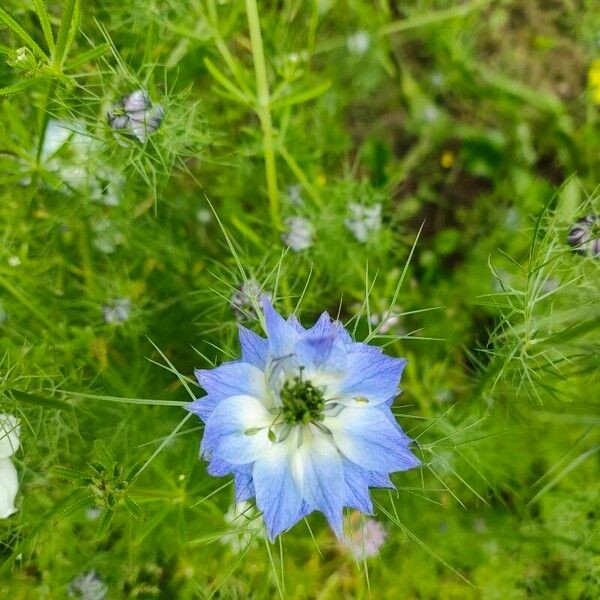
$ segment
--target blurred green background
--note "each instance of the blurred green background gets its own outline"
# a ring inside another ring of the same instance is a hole
[[[0,596],[8,598],[87,598],[494,599],[557,598],[593,600],[600,597],[600,259],[574,253],[565,241],[572,225],[587,214],[600,214],[600,7],[595,0],[408,1],[374,0],[143,0],[99,2],[6,0],[0,9],[0,412],[20,417],[22,447],[13,458],[21,480],[16,514],[0,522]],[[257,329],[247,305],[248,282],[276,298],[278,308],[310,324],[323,309],[342,318],[360,341],[370,335],[390,353],[410,359],[395,411],[403,428],[418,442],[424,468],[394,476],[399,492],[375,491],[376,515],[387,537],[375,556],[363,559],[331,535],[321,515],[313,515],[271,546],[262,539],[258,522],[231,524],[232,487],[227,479],[211,478],[198,457],[201,424],[181,408],[198,390],[191,371],[235,357],[237,320]],[[110,129],[106,114],[121,97],[141,88],[165,110],[164,122],[144,143]],[[302,217],[306,247],[286,249]]]

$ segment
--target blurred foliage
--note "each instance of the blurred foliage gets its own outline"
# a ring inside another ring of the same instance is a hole
[[[20,416],[23,448],[13,457],[20,476],[19,513],[0,523],[0,593],[11,598],[62,598],[75,577],[94,570],[109,589],[109,598],[389,598],[592,599],[600,597],[600,400],[600,260],[574,253],[565,241],[571,225],[585,214],[599,214],[600,136],[600,6],[592,0],[410,0],[281,0],[150,0],[79,2],[5,0],[0,11],[0,411]],[[378,517],[389,535],[379,557],[357,564],[334,539],[318,514],[270,546],[257,535],[244,551],[225,543],[232,526],[224,519],[233,498],[230,482],[209,477],[198,455],[201,426],[181,409],[199,393],[191,372],[237,355],[232,296],[249,278],[308,323],[323,310],[339,316],[356,334],[410,359],[396,413],[404,429],[417,440],[426,467],[394,477],[399,492],[374,491]],[[162,125],[144,144],[111,130],[105,116],[115,102],[135,89],[144,89],[166,111]],[[300,253],[284,247],[285,219],[300,216],[313,224],[312,246]],[[381,220],[363,239],[350,224],[358,211],[381,206]]]

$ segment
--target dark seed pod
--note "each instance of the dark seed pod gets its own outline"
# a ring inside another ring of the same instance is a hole
[[[577,221],[570,230],[567,239],[568,244],[573,247],[578,254],[585,256],[600,257],[600,215],[587,215]]]
[[[118,103],[113,108],[113,112],[108,113],[108,121],[110,126],[115,130],[122,130],[126,129],[129,121],[127,115],[118,113]]]
[[[231,309],[237,320],[241,322],[254,320],[258,317],[255,306],[259,301],[262,291],[260,284],[256,280],[250,279],[241,284],[232,294],[230,302]]]
[[[143,90],[136,90],[113,105],[112,109],[107,115],[109,125],[115,130],[119,131],[123,131],[137,138],[140,142],[144,143],[147,139],[148,135],[155,132],[161,124],[164,117],[164,109],[159,105],[153,105],[148,94]]]

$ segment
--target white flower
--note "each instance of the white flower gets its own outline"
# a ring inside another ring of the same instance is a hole
[[[18,481],[17,472],[10,458],[17,450],[20,444],[20,428],[17,420],[14,416],[5,414],[0,414],[0,518],[7,518],[16,512],[14,501],[18,491]]]
[[[439,118],[440,112],[438,108],[434,105],[429,105],[424,108],[422,115],[425,122],[430,123],[434,122]]]
[[[366,519],[360,520],[357,513],[354,513],[349,521],[349,529],[342,541],[342,545],[350,552],[356,561],[361,561],[367,558],[377,556],[387,537],[387,533],[383,525],[374,519]]]
[[[107,596],[108,592],[107,586],[104,584],[95,571],[91,571],[74,579],[69,586],[69,596],[80,598],[82,600],[102,600]]]
[[[371,234],[380,231],[382,223],[381,212],[382,207],[380,203],[375,204],[371,206],[367,206],[353,202],[348,205],[351,215],[345,222],[346,226],[352,233],[357,240],[364,243],[367,242]]]
[[[14,267],[21,265],[21,260],[18,255],[13,255],[8,258],[7,261],[9,265],[9,266]]]
[[[314,227],[308,220],[302,217],[296,216],[287,218],[284,223],[284,224],[288,231],[283,234],[282,238],[285,244],[295,251],[298,252],[308,249],[312,246],[312,240],[314,233]]]
[[[212,212],[207,209],[202,208],[197,210],[196,215],[196,220],[201,224],[207,224],[211,222],[212,220]]]
[[[232,532],[222,536],[221,542],[229,546],[236,554],[245,550],[248,545],[265,538],[265,532],[262,520],[258,511],[247,501],[242,501],[232,504],[225,516],[225,520]]]
[[[91,507],[93,508],[90,508],[85,511],[85,515],[86,519],[90,521],[94,521],[98,519],[100,517],[101,513],[101,512],[100,508],[96,507]]]
[[[364,55],[370,47],[370,37],[368,33],[362,29],[347,37],[346,43],[348,51],[352,54],[359,55]]]
[[[289,199],[291,204],[295,206],[301,206],[304,204],[304,200],[302,196],[302,186],[299,184],[293,184],[286,187],[286,193]]]
[[[91,223],[93,232],[96,234],[92,242],[93,246],[99,251],[105,254],[112,254],[123,241],[123,236],[119,230],[110,219],[102,215]]]
[[[119,324],[125,322],[130,317],[132,305],[130,298],[114,298],[107,304],[103,306],[104,319],[107,324]]]

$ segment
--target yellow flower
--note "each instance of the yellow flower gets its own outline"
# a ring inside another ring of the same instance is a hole
[[[600,58],[596,58],[598,59],[593,60],[588,70],[588,83],[591,88],[595,88],[600,87]]]
[[[444,151],[440,158],[440,163],[443,168],[448,169],[449,169],[454,165],[455,159],[453,152],[446,150],[448,151]]]

